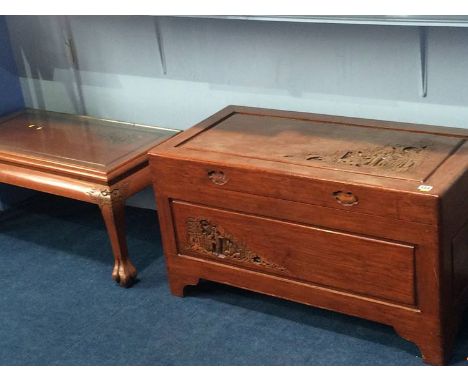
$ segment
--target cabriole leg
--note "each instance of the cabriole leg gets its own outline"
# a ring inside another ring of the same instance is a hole
[[[125,208],[124,201],[114,201],[107,203],[102,203],[99,205],[102,213],[110,240],[115,261],[112,274],[112,278],[123,287],[130,287],[136,279],[137,273],[136,269],[128,257],[128,252],[126,240],[125,221]]]

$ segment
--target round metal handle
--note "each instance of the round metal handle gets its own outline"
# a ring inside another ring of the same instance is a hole
[[[209,179],[215,184],[218,185],[223,185],[227,183],[228,181],[228,179],[224,172],[219,170],[209,170],[207,174]]]
[[[335,191],[337,192],[333,192],[333,195],[338,202],[339,203],[345,206],[352,206],[358,204],[358,198],[351,192]]]

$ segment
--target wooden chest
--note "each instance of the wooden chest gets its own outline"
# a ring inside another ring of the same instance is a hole
[[[153,175],[171,291],[182,297],[184,285],[195,285],[200,278],[216,281],[392,325],[399,334],[418,345],[427,363],[442,364],[448,361],[468,291],[468,130],[230,106],[190,129],[158,146],[150,152],[150,166]]]

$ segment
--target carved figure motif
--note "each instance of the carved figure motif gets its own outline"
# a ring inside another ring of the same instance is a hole
[[[429,145],[423,144],[416,146],[406,146],[397,144],[395,145],[388,145],[381,147],[369,149],[353,150],[328,154],[313,153],[293,155],[286,155],[283,157],[301,157],[306,160],[311,161],[322,161],[328,163],[338,163],[356,167],[379,168],[401,172],[407,171],[421,163],[423,157],[422,155]]]
[[[243,243],[239,243],[234,237],[225,231],[222,227],[214,225],[208,220],[204,218],[188,218],[186,222],[187,242],[190,250],[206,255],[215,256],[221,259],[225,258],[236,261],[248,263],[267,268],[283,272],[288,271],[283,267],[268,261],[248,249]]]

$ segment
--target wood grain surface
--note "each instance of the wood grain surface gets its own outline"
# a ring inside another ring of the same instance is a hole
[[[229,106],[188,130],[168,140],[150,151],[150,164],[157,200],[170,287],[173,294],[183,296],[185,285],[195,285],[202,278],[381,322],[393,326],[398,334],[418,345],[426,362],[443,365],[449,361],[462,313],[468,301],[467,259],[468,223],[468,130],[235,106]]]
[[[132,195],[151,184],[151,176],[149,171],[147,151],[179,131],[174,130],[154,128],[81,116],[28,109],[0,118],[0,182],[75,199],[96,204],[100,207],[109,236],[114,256],[114,265],[112,276],[122,286],[130,286],[136,278],[137,273],[128,256],[125,231],[125,201]]]

